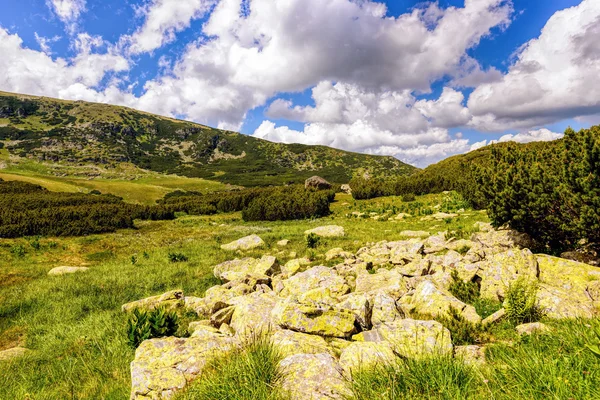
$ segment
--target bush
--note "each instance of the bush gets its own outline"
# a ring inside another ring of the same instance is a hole
[[[405,202],[411,202],[416,200],[416,196],[414,194],[410,193],[402,196],[402,201]]]
[[[451,306],[448,311],[448,315],[439,318],[439,322],[450,331],[453,344],[456,345],[469,345],[479,343],[481,342],[481,336],[483,332],[481,326],[470,322],[461,315],[459,310]]]
[[[306,237],[306,240],[307,248],[313,249],[317,247],[319,245],[321,238],[317,234],[313,233],[309,233]]]
[[[177,331],[179,326],[177,313],[173,312],[167,312],[164,307],[160,307],[148,312],[144,310],[134,309],[127,323],[127,336],[129,344],[135,349],[145,340],[149,339],[174,335]]]
[[[510,283],[507,289],[503,305],[505,309],[508,320],[515,324],[520,324],[534,322],[538,321],[542,315],[537,303],[538,283],[533,281],[520,277],[518,279]]]
[[[450,293],[463,302],[471,304],[480,296],[480,289],[478,284],[473,282],[466,282],[461,279],[457,271],[453,270],[451,274],[452,281],[449,287]]]
[[[182,253],[177,253],[169,252],[168,254],[168,258],[171,263],[183,262],[187,262],[188,261],[188,257]]]

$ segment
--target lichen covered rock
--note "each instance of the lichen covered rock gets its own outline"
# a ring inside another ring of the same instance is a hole
[[[172,290],[161,295],[149,297],[144,299],[132,302],[122,305],[122,312],[129,312],[135,309],[141,309],[149,311],[157,308],[158,307],[164,307],[169,311],[174,311],[182,309],[185,307],[185,302],[184,295],[182,290]]]
[[[327,353],[332,354],[333,352],[329,347],[325,339],[320,336],[307,334],[288,330],[279,330],[270,338],[273,344],[283,357],[299,354],[314,354]]]
[[[264,246],[265,242],[257,235],[253,234],[239,239],[227,244],[221,246],[221,249],[231,251],[236,251],[238,250],[245,251],[253,249]]]
[[[72,274],[80,272],[85,272],[89,270],[89,268],[87,267],[78,267],[66,266],[62,266],[60,267],[56,267],[50,270],[48,273],[49,276],[59,276],[68,274]]]
[[[340,358],[340,364],[346,373],[348,377],[362,369],[371,368],[375,366],[381,366],[394,363],[397,358],[390,343],[384,341],[382,342],[355,342],[351,344],[342,351]]]
[[[430,280],[425,280],[416,287],[415,291],[410,300],[416,311],[422,314],[427,314],[436,317],[448,316],[450,308],[455,308],[468,322],[477,323],[481,322],[481,318],[477,313],[474,307],[459,300],[449,293],[438,289]]]
[[[344,278],[340,276],[333,270],[324,266],[316,266],[282,281],[282,290],[279,294],[284,297],[291,295],[299,295],[313,289],[320,288],[328,288],[334,296],[341,296],[348,293],[350,289]]]
[[[343,227],[335,225],[330,225],[328,226],[321,226],[304,232],[305,235],[308,235],[312,233],[318,236],[325,237],[341,237],[345,236],[345,231]]]

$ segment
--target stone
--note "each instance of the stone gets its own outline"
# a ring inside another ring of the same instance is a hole
[[[349,311],[324,308],[301,304],[291,298],[279,302],[273,310],[272,314],[273,320],[277,322],[280,327],[300,332],[330,337],[348,338],[355,332],[355,318],[353,313]]]
[[[239,336],[247,336],[269,332],[275,330],[277,327],[271,316],[272,311],[276,304],[277,298],[273,292],[264,293],[256,292],[248,295],[235,298],[229,301],[235,306],[235,310],[232,315],[229,324]]]
[[[492,314],[484,319],[483,318],[482,325],[486,326],[493,324],[498,322],[502,320],[506,317],[506,311],[503,307],[501,309]]]
[[[314,176],[307,179],[306,178],[305,184],[305,188],[308,189],[324,190],[328,190],[332,188],[332,185],[326,180],[325,179],[318,176]]]
[[[185,304],[184,295],[182,290],[172,290],[161,295],[149,297],[144,299],[132,302],[122,305],[122,312],[129,312],[135,309],[142,309],[148,311],[154,310],[158,307],[165,307],[169,311],[176,311],[184,308]]]
[[[551,330],[545,324],[538,322],[528,323],[519,325],[515,328],[517,332],[521,335],[530,335],[535,333],[540,334],[548,333]]]
[[[281,387],[289,396],[289,400],[341,400],[349,398],[350,394],[346,381],[343,376],[343,370],[337,361],[329,354],[322,353],[320,354],[298,354],[287,357],[280,362],[279,367],[283,372],[283,377],[281,383]]]
[[[277,246],[282,247],[284,247],[288,245],[290,241],[291,240],[283,239],[285,240],[281,240],[277,242]]]
[[[341,191],[346,194],[352,194],[352,190],[350,185],[348,184],[342,184],[340,188]]]
[[[221,335],[220,331],[212,326],[205,325],[205,321],[195,322],[190,322],[188,329],[188,333],[190,333],[190,337],[200,337],[207,338],[216,337],[220,337]]]
[[[338,258],[353,258],[352,254],[348,252],[346,252],[341,248],[335,248],[330,250],[325,254],[325,256],[327,261],[329,261]]]
[[[498,248],[506,250],[513,248],[517,249],[534,248],[536,247],[536,243],[527,234],[508,229],[502,230],[492,230],[476,233],[472,235],[471,240],[474,242],[478,242],[485,247],[492,248]]]
[[[457,346],[454,348],[455,354],[455,358],[461,359],[465,364],[473,366],[480,366],[484,364],[486,360],[485,355],[485,349],[483,346],[475,345],[466,345],[464,346]]]
[[[424,276],[428,275],[431,267],[431,260],[420,258],[421,259],[416,259],[406,264],[395,267],[394,270],[404,276],[411,277],[420,276]]]
[[[307,334],[284,329],[285,330],[279,330],[272,335],[271,340],[274,346],[280,353],[284,357],[299,354],[314,354],[327,353],[333,355],[333,351],[329,347],[325,339],[320,336]]]
[[[209,313],[203,298],[196,297],[192,296],[185,296],[184,299],[184,307],[187,312],[195,312],[199,316],[203,316]]]
[[[219,331],[223,335],[232,337],[233,336],[236,334],[235,330],[229,325],[225,323],[220,326]]]
[[[48,273],[49,276],[59,276],[68,274],[72,274],[89,270],[89,268],[87,267],[80,267],[64,266],[60,266],[62,267],[58,267],[51,269]]]
[[[224,285],[211,287],[205,292],[204,303],[209,314],[213,314],[223,308],[230,306],[229,299],[251,293],[253,289],[250,285],[244,283],[232,284],[235,282],[230,282]]]
[[[489,299],[503,301],[505,295],[505,291],[509,284],[520,277],[531,280],[536,280],[540,274],[537,258],[528,249],[520,250],[515,248],[504,252],[495,254],[490,259],[480,263],[481,270],[480,273],[482,279],[481,284],[481,297]]]
[[[381,292],[374,295],[371,300],[372,308],[371,325],[376,328],[377,327],[384,323],[389,323],[404,318],[404,314],[399,311],[395,299],[385,293]]]
[[[281,267],[281,272],[284,277],[287,278],[291,277],[302,269],[302,267],[310,265],[311,261],[307,258],[303,258],[299,259],[293,259],[288,261],[285,265]]]
[[[19,347],[13,347],[15,348],[11,348],[4,350],[0,351],[0,361],[7,361],[26,356],[30,351],[30,350],[25,348]]]
[[[345,236],[345,231],[343,227],[335,225],[330,225],[328,226],[321,226],[304,232],[305,235],[308,235],[312,233],[318,236],[323,237],[341,237]]]
[[[596,314],[596,310],[594,303],[585,290],[567,290],[551,286],[541,283],[537,295],[538,306],[544,315],[550,318],[558,319],[571,318],[593,318]]]
[[[429,232],[423,231],[416,231],[406,230],[399,233],[399,235],[403,237],[416,238],[428,237],[430,235]]]
[[[359,372],[360,370],[380,366],[390,365],[397,361],[397,358],[390,343],[384,342],[354,342],[343,350],[340,357],[340,364],[346,373],[347,377],[351,377],[353,373]]]
[[[235,338],[221,337],[201,337],[179,338],[171,337],[147,340],[140,345],[136,351],[134,360],[131,364],[131,375],[132,381],[131,400],[160,399],[169,399],[178,391],[184,388],[186,384],[198,376],[206,365],[212,358],[224,355],[239,346],[239,342]]]
[[[404,319],[384,324],[370,331],[366,331],[353,336],[353,340],[360,341],[368,341],[379,342],[386,341],[390,343],[395,353],[407,358],[421,358],[434,355],[439,355],[452,354],[453,349],[450,332],[443,325],[436,321],[422,321],[410,319]]]
[[[451,218],[449,219],[458,217],[458,214],[453,213],[449,213],[439,212],[429,216],[429,219],[444,220],[449,218]]]
[[[396,271],[392,270],[380,269],[374,274],[361,274],[357,276],[355,292],[358,293],[365,293],[369,292],[382,291],[388,294],[394,299],[398,299],[407,293],[408,289],[404,277]]]
[[[299,295],[313,289],[320,288],[328,288],[333,296],[338,297],[348,293],[350,289],[344,278],[338,275],[333,269],[323,266],[316,266],[303,272],[298,273],[291,277],[282,281],[283,288],[279,295],[285,297],[292,295]]]
[[[600,281],[600,269],[584,263],[546,255],[536,255],[539,266],[540,273],[539,278],[540,282],[564,290],[571,292],[576,291],[581,292],[586,290],[589,284],[593,281]]]
[[[450,308],[453,307],[468,321],[476,324],[481,322],[481,318],[477,313],[474,307],[461,301],[449,293],[441,290],[436,287],[433,282],[426,280],[417,285],[414,293],[410,299],[411,304],[415,306],[415,310],[420,313],[430,315],[433,317],[439,317],[448,316]]]
[[[265,242],[261,238],[255,234],[253,234],[221,246],[221,249],[229,251],[236,251],[238,250],[245,251],[265,246]]]
[[[353,313],[357,322],[363,330],[367,330],[371,328],[372,304],[366,294],[356,293],[351,293],[342,297],[337,305],[333,307],[337,309],[349,311]]]
[[[259,280],[264,278],[266,276],[272,275],[279,271],[279,266],[276,257],[264,255],[261,259],[250,258],[236,259],[219,264],[213,268],[213,272],[216,277],[224,281],[244,280],[248,277],[254,277]]]
[[[446,267],[454,267],[458,265],[462,260],[462,256],[457,252],[453,250],[449,250],[444,256],[443,260],[442,265]]]
[[[402,220],[408,218],[409,218],[413,215],[405,213],[404,213],[399,213],[393,218],[396,220]]]
[[[223,323],[229,324],[231,320],[233,314],[235,310],[235,306],[230,306],[222,309],[213,314],[210,318],[211,322],[215,328],[219,328]]]

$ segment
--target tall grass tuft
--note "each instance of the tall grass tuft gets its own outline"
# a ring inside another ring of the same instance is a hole
[[[516,324],[528,323],[537,321],[541,318],[542,314],[537,302],[538,285],[536,282],[520,277],[518,279],[510,283],[506,291],[506,296],[504,302],[504,306],[507,318],[512,322]]]
[[[208,365],[201,377],[190,385],[189,389],[177,396],[176,400],[286,400],[286,395],[276,388],[276,384],[282,375],[278,365],[283,357],[274,347],[268,339],[261,337],[251,338],[249,343],[236,352],[215,360]]]

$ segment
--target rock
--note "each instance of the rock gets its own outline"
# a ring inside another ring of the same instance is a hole
[[[212,315],[221,309],[231,305],[229,302],[230,299],[251,293],[253,289],[250,285],[243,283],[228,282],[227,284],[210,288],[205,292],[204,303],[208,313]]]
[[[222,309],[213,314],[210,319],[211,322],[214,327],[219,328],[223,324],[230,324],[232,316],[235,310],[235,306],[230,306]]]
[[[235,251],[240,250],[245,251],[264,246],[265,242],[257,235],[253,234],[221,246],[221,249],[231,251]]]
[[[505,318],[506,314],[505,308],[501,308],[501,309],[497,311],[491,315],[482,320],[482,325],[490,325],[500,321]]]
[[[458,217],[458,214],[453,213],[449,213],[439,212],[434,214],[433,214],[428,217],[429,219],[444,220],[450,218],[454,218]]]
[[[548,333],[551,330],[545,324],[538,322],[530,323],[518,325],[515,329],[521,335],[530,335],[535,333],[540,334]]]
[[[281,267],[281,271],[284,278],[288,278],[292,276],[302,269],[303,266],[307,266],[311,264],[310,260],[306,258],[302,258],[300,259],[293,259],[288,261],[285,265]]]
[[[346,184],[342,184],[340,188],[341,191],[346,194],[352,194],[352,190],[350,186],[351,185]]]
[[[172,290],[161,295],[149,297],[144,299],[132,302],[122,305],[122,312],[130,312],[137,308],[149,311],[156,309],[158,307],[165,307],[169,311],[176,311],[185,307],[185,302],[183,292],[182,290]]]
[[[520,277],[524,277],[531,280],[537,280],[540,273],[537,258],[527,249],[522,250],[516,249],[512,249],[507,251],[493,255],[490,260],[483,261],[480,265],[481,267],[481,297],[496,300],[503,301],[505,293],[505,288],[513,281]]]
[[[343,377],[343,370],[336,360],[329,354],[320,353],[322,354],[298,354],[290,356],[282,360],[279,365],[284,374],[281,383],[281,387],[285,392],[289,393],[289,400],[306,400],[309,398],[312,400],[342,400],[348,398],[350,395],[345,379]]]
[[[328,288],[333,296],[338,297],[350,292],[350,288],[346,283],[345,279],[339,275],[333,270],[324,266],[316,266],[282,281],[283,288],[279,295],[284,297],[291,295],[299,295],[313,289],[320,288]]]
[[[208,321],[201,321],[195,322],[190,323],[188,329],[188,333],[190,333],[190,337],[196,337],[209,338],[220,337],[221,335],[220,331],[212,326],[207,326],[205,323]]]
[[[318,354],[323,353],[334,354],[322,337],[288,330],[279,330],[274,333],[271,339],[274,346],[280,352],[283,357],[299,354]]]
[[[345,232],[343,227],[334,225],[327,226],[323,226],[308,230],[303,233],[306,235],[308,235],[312,233],[318,236],[323,237],[341,237],[345,236]]]
[[[400,236],[405,237],[416,238],[427,237],[430,235],[429,232],[423,231],[416,231],[406,230],[399,233]]]
[[[485,364],[485,350],[483,346],[473,345],[468,345],[464,346],[456,346],[454,350],[455,350],[455,357],[461,359],[465,363],[469,365],[475,366],[479,366]]]
[[[199,316],[203,316],[210,313],[203,298],[196,297],[190,296],[186,296],[184,299],[184,307],[187,312],[195,312]]]
[[[223,355],[237,347],[239,343],[236,339],[225,337],[193,337],[184,339],[172,337],[146,340],[136,349],[135,358],[131,365],[132,388],[131,395],[131,400],[164,399],[171,398],[175,392],[184,388],[186,384],[199,375],[209,360],[215,357]]]
[[[384,323],[390,323],[404,318],[404,315],[398,310],[396,302],[392,297],[384,293],[376,293],[371,300],[372,310],[371,322],[372,326],[376,328]]]
[[[325,179],[318,176],[314,176],[310,178],[308,178],[305,182],[305,188],[308,189],[324,190],[328,190],[332,188],[332,185],[327,181]]]
[[[386,293],[396,300],[406,294],[408,290],[404,277],[396,271],[392,270],[381,269],[374,274],[361,274],[357,276],[355,293],[365,293],[369,292],[382,291]]]
[[[462,256],[457,252],[453,250],[449,250],[444,256],[442,265],[446,267],[456,267],[462,260]]]
[[[343,296],[338,304],[334,306],[336,309],[349,311],[353,313],[357,322],[363,330],[371,329],[372,308],[372,304],[367,295],[358,293],[350,293],[350,294]]]
[[[581,292],[585,291],[590,282],[600,280],[600,269],[584,263],[546,255],[536,255],[539,266],[540,273],[539,278],[542,283],[571,292],[576,291]]]
[[[0,351],[0,361],[6,361],[11,360],[25,356],[30,352],[30,350],[25,348],[19,347],[13,347],[15,348],[11,348],[4,350]]]
[[[64,266],[60,266],[62,267],[57,267],[50,270],[48,273],[49,276],[59,276],[67,274],[71,274],[79,272],[84,272],[90,269],[87,267],[78,267]]]
[[[229,281],[242,280],[249,276],[259,279],[266,276],[272,275],[279,271],[279,266],[275,257],[271,256],[263,256],[261,259],[247,258],[231,260],[215,266],[213,270],[215,277],[225,281]]]
[[[324,308],[302,304],[290,298],[279,302],[273,310],[272,317],[283,328],[305,333],[314,334],[329,337],[336,337],[343,338],[350,337],[355,331],[355,318],[353,313],[349,311]]]
[[[477,313],[474,307],[459,300],[449,293],[438,289],[431,281],[425,280],[417,286],[414,293],[410,299],[410,303],[415,306],[415,310],[422,314],[427,314],[436,317],[448,316],[449,311],[452,306],[468,321],[476,324],[481,322],[481,318]]]
[[[492,248],[500,248],[505,250],[511,248],[535,248],[536,244],[529,235],[512,230],[488,230],[490,231],[476,233],[472,235],[471,240],[474,242],[478,242],[485,247]]]
[[[272,311],[276,304],[277,298],[273,292],[265,293],[256,292],[249,295],[243,296],[229,300],[235,306],[235,310],[232,315],[229,325],[233,328],[238,335],[242,336],[246,336],[254,334],[266,333],[277,328],[276,323],[272,320],[271,315]]]
[[[422,321],[410,319],[404,319],[380,325],[377,329],[366,331],[353,336],[353,339],[357,341],[369,341],[379,342],[386,341],[390,343],[395,353],[403,357],[412,358],[420,358],[432,355],[437,355],[452,354],[453,349],[450,332],[443,325],[436,321]]]
[[[340,357],[340,364],[346,373],[347,377],[351,377],[352,374],[364,369],[392,364],[398,360],[390,343],[384,342],[354,342],[343,350]]]
[[[397,220],[402,220],[408,218],[409,218],[413,215],[405,213],[404,213],[398,213],[400,214],[396,215],[394,219]]]
[[[286,239],[282,240],[281,240],[277,242],[277,246],[282,247],[284,247],[288,245],[290,241]]]
[[[537,294],[538,305],[543,314],[548,317],[556,319],[571,318],[593,318],[596,314],[596,309],[593,301],[584,290],[567,290],[560,288],[550,286],[542,283]]]
[[[229,325],[225,323],[220,326],[219,331],[222,334],[226,336],[232,337],[233,336],[236,334],[235,330]]]
[[[325,256],[327,261],[334,260],[332,259],[339,258],[343,258],[345,259],[354,258],[353,254],[345,251],[341,248],[335,248],[330,250],[325,254]]]

